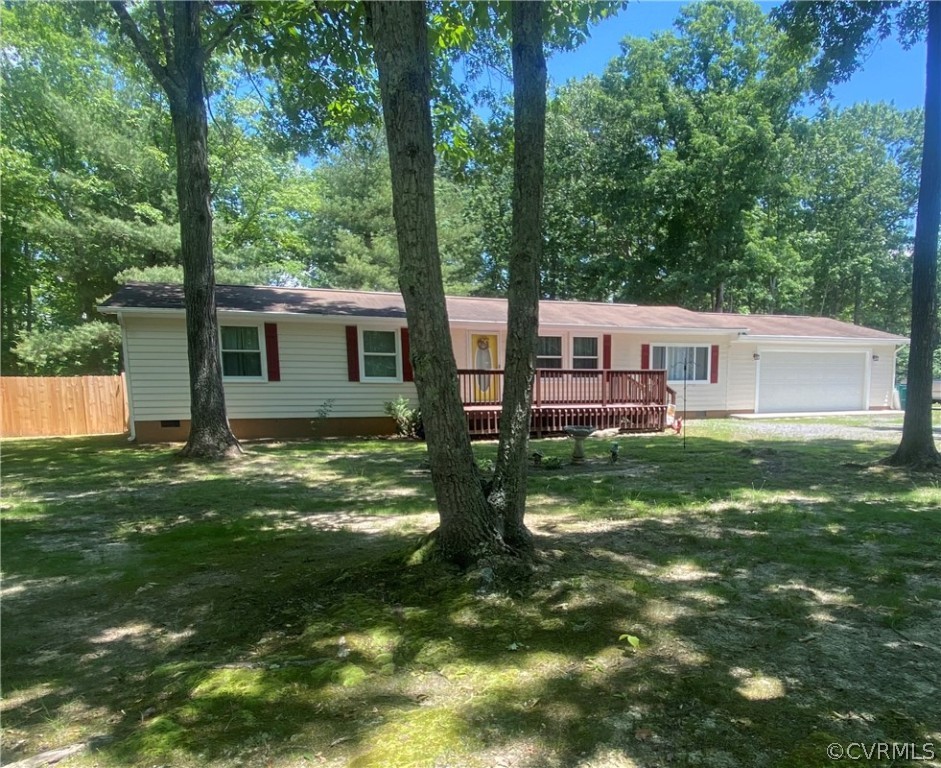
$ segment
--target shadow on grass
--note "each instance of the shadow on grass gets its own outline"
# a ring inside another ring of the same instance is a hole
[[[477,592],[477,582],[432,565],[405,566],[400,555],[429,524],[428,484],[419,467],[422,448],[366,444],[260,447],[247,465],[167,471],[165,453],[143,454],[122,469],[121,459],[89,451],[51,459],[56,469],[44,479],[28,478],[42,451],[13,466],[12,480],[38,499],[4,521],[4,649],[6,759],[30,751],[14,747],[20,732],[31,751],[102,734],[110,738],[97,757],[116,765],[216,763],[260,765],[304,758],[352,765],[447,764],[577,765],[624,764],[824,766],[832,764],[824,750],[829,742],[923,742],[932,738],[941,665],[937,639],[941,578],[936,546],[941,537],[935,497],[921,494],[921,479],[870,465],[882,447],[844,441],[738,443],[701,438],[690,451],[658,437],[633,441],[619,467],[596,460],[581,470],[533,473],[534,526],[545,560],[531,582],[510,597]],[[337,521],[324,513],[350,493],[383,500],[381,518],[366,507]],[[318,492],[316,477],[297,478],[307,461],[332,479]],[[547,440],[544,453],[566,455],[568,443]]]

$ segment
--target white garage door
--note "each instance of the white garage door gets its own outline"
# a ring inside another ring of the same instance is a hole
[[[831,351],[816,352],[776,351],[762,351],[760,357],[759,384],[757,409],[758,413],[857,410],[866,409],[866,353]]]

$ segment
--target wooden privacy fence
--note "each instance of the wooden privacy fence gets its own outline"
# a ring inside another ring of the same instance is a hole
[[[120,433],[126,431],[128,422],[127,401],[123,376],[41,377],[4,377],[0,378],[2,394],[2,429],[0,433],[4,437],[24,437],[86,435]]]

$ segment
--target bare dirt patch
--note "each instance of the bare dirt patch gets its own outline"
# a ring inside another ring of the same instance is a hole
[[[172,482],[137,482],[133,465],[112,485],[107,509],[80,485],[88,467],[79,460],[53,478],[18,477],[4,514],[4,753],[7,760],[87,741],[104,730],[111,740],[68,759],[71,766],[221,766],[381,765],[565,767],[750,766],[817,768],[832,764],[824,750],[830,742],[938,742],[937,691],[941,689],[941,580],[936,543],[941,540],[938,488],[902,473],[870,471],[885,445],[861,442],[858,435],[789,430],[777,436],[747,423],[739,428],[699,426],[687,449],[670,435],[632,438],[629,455],[613,465],[601,453],[581,467],[534,472],[530,522],[542,554],[531,580],[507,594],[492,594],[446,568],[403,565],[402,554],[436,524],[427,474],[414,444],[331,443],[328,451],[291,444],[261,447],[245,461],[179,472]],[[546,453],[566,460],[570,444],[547,440]]]

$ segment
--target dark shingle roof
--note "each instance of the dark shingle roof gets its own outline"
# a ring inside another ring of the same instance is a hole
[[[820,338],[851,338],[893,341],[906,341],[903,337],[827,318],[791,316],[700,313],[673,306],[643,306],[623,304],[543,300],[540,305],[540,325],[621,329],[718,331],[731,333],[738,332],[761,336]],[[217,308],[222,310],[331,316],[405,318],[404,301],[399,293],[369,292],[320,289],[216,285]],[[183,288],[178,285],[149,283],[128,283],[102,304],[102,310],[143,309],[183,310]],[[449,319],[453,322],[466,323],[499,324],[506,322],[507,304],[505,299],[470,297],[447,297]]]
[[[708,322],[714,322],[724,326],[745,327],[749,335],[758,336],[784,336],[816,338],[850,338],[907,341],[905,337],[862,326],[856,325],[831,318],[787,315],[737,315],[709,313],[701,313],[702,316],[710,318]]]
[[[318,315],[338,315],[388,317],[406,317],[403,302],[399,294],[232,285],[216,285],[217,309],[224,310],[270,313],[294,313]],[[141,283],[128,283],[103,303],[102,307],[118,310],[128,308],[167,309],[182,310],[184,306],[182,286],[173,284]]]

